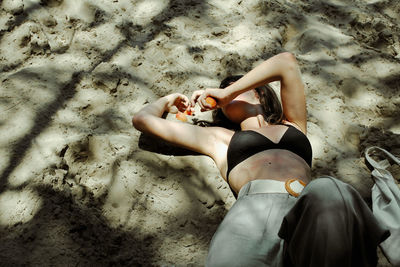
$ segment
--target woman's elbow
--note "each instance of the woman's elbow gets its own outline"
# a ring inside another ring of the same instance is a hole
[[[282,61],[291,66],[296,66],[298,63],[296,58],[295,55],[290,52],[283,52],[279,54],[278,55],[281,60]]]
[[[132,123],[133,127],[140,131],[143,131],[145,124],[145,116],[139,113],[136,113],[132,118]]]
[[[296,75],[299,71],[299,66],[296,58],[295,55],[289,52],[283,52],[277,55],[276,56],[276,64],[277,68],[279,68],[282,74],[282,78],[286,75],[290,74],[291,73],[296,73]]]

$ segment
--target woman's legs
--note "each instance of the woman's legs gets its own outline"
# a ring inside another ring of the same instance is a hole
[[[282,260],[283,240],[278,237],[278,233],[283,217],[295,203],[296,199],[288,194],[277,193],[257,194],[250,195],[242,194],[246,188],[242,189],[238,199],[227,214],[214,235],[210,245],[209,252],[206,265],[211,267],[224,266],[244,266],[248,267],[255,266],[281,266]]]
[[[377,245],[387,237],[387,233],[378,224],[371,211],[356,190],[351,186],[331,177],[315,179],[307,185],[301,194],[295,205],[284,218],[278,235],[285,240],[284,253],[284,260],[285,266],[316,266],[320,267],[329,266],[376,266],[377,259],[376,254]]]

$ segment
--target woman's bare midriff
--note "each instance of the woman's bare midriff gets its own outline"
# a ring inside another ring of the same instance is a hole
[[[288,179],[299,179],[307,183],[311,180],[311,170],[307,163],[299,156],[287,150],[275,149],[272,149],[260,152],[248,158],[237,165],[233,168],[229,175],[229,183],[234,191],[238,193],[242,186],[243,186],[250,181],[261,179],[268,179],[281,181],[285,181]]]

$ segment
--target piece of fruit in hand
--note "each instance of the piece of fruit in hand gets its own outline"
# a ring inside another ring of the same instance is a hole
[[[211,97],[206,97],[205,101],[213,108],[216,107],[217,103],[215,99]]]
[[[178,111],[177,115],[176,113],[176,118],[181,121],[183,122],[187,122],[187,119],[186,114]]]
[[[184,114],[189,115],[189,116],[193,115],[192,111],[190,109],[186,109],[188,110],[185,110]]]

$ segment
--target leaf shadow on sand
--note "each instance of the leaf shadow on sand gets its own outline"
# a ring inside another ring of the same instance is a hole
[[[139,235],[141,225],[137,224],[138,230],[127,231],[110,227],[101,210],[104,203],[105,194],[98,199],[89,197],[89,201],[83,204],[72,196],[67,189],[59,191],[50,186],[30,184],[28,182],[11,189],[16,191],[29,187],[41,197],[43,202],[40,209],[29,222],[1,228],[2,238],[0,262],[10,265],[24,263],[37,263],[37,255],[42,255],[41,260],[44,265],[52,262],[50,258],[54,257],[54,265],[69,262],[74,265],[78,262],[84,265],[115,266],[132,266],[151,265],[151,261],[158,249],[152,245],[153,236],[147,236]],[[140,31],[131,24],[122,25],[121,32],[125,35],[125,39],[112,49],[101,54],[89,70],[77,70],[71,74],[70,80],[59,86],[59,90],[54,99],[35,112],[30,130],[12,145],[9,162],[0,175],[0,194],[11,187],[7,184],[10,175],[21,163],[35,138],[39,136],[52,122],[52,116],[61,109],[75,96],[78,87],[83,78],[90,74],[99,64],[109,61],[123,46],[137,46],[143,50],[146,43],[152,40],[157,33],[165,29],[164,22],[178,15],[184,15],[188,10],[185,5],[201,5],[204,1],[187,1],[183,4],[179,1],[170,1],[169,6],[163,11],[159,17],[154,19],[155,24],[148,25],[150,33],[138,38]],[[28,17],[27,10],[16,18],[9,30],[12,30],[26,21]],[[105,22],[105,12],[97,12],[101,18],[92,25],[93,27]],[[89,196],[93,193],[88,189],[81,187],[85,195]],[[54,246],[42,246],[43,237],[45,242]],[[131,30],[126,30],[126,25],[133,26]],[[136,200],[136,204],[145,205]],[[181,230],[178,224],[176,231]],[[180,11],[176,14],[177,7]]]
[[[98,198],[91,198],[82,204],[79,200],[69,194],[67,189],[58,191],[47,185],[31,185],[43,200],[42,207],[32,220],[26,223],[3,227],[0,231],[3,238],[0,247],[1,255],[12,256],[6,261],[9,265],[22,263],[17,258],[22,258],[25,263],[35,263],[34,253],[42,255],[43,263],[49,263],[51,257],[55,258],[54,266],[64,260],[75,264],[80,261],[84,265],[94,265],[107,266],[111,265],[130,266],[151,265],[152,259],[157,256],[158,247],[154,243],[155,236],[151,234],[147,236],[143,235],[144,227],[138,223],[135,230],[113,228],[102,213],[102,208],[105,202],[106,193]],[[90,74],[101,62],[109,62],[112,57],[124,47],[137,47],[141,50],[145,49],[147,43],[154,39],[161,32],[169,30],[168,21],[179,16],[187,16],[191,9],[195,8],[199,11],[198,15],[205,20],[213,20],[205,15],[205,10],[212,7],[205,1],[170,1],[166,8],[147,25],[139,26],[130,21],[125,21],[117,27],[124,37],[123,41],[110,50],[103,53],[91,68],[87,71],[78,71],[72,74],[70,81],[60,87],[59,93],[54,100],[47,104],[34,115],[32,130],[14,143],[9,163],[1,174],[0,179],[0,194],[7,185],[7,180],[15,168],[20,164],[34,140],[52,121],[52,116],[76,94],[77,88],[83,78]],[[177,148],[148,136],[141,135],[139,139],[139,148],[160,154],[181,156],[186,155],[197,155],[189,151]],[[178,223],[171,223],[165,227],[165,231],[173,231],[185,233],[189,232],[200,238],[205,235],[204,240],[209,240],[213,231],[221,218],[212,218],[203,215],[199,225],[211,225],[212,230],[205,227],[182,229]],[[255,59],[250,59],[220,50],[221,54],[226,53],[225,67],[228,73],[244,69],[248,70]],[[189,181],[184,184],[184,189],[188,195],[195,195],[195,190],[203,190],[213,195],[213,191],[206,184]],[[339,59],[352,64],[356,61],[363,63],[381,57],[373,51],[373,56],[368,56],[359,55],[349,59],[344,58]],[[393,88],[393,93],[398,87],[398,73],[382,79],[383,84]],[[205,174],[190,166],[184,170],[173,170],[174,166],[165,166],[176,172],[185,171],[192,173],[194,177],[202,178]],[[147,161],[146,165],[151,171],[150,176],[164,175],[157,165]],[[99,19],[89,27],[94,27],[107,22],[107,13],[100,10],[97,15]],[[28,15],[24,13],[17,16],[13,25],[9,30],[13,29],[27,20]],[[136,194],[132,208],[150,205]],[[207,50],[200,48],[192,48],[187,49],[199,58]],[[319,69],[318,75],[324,80],[329,81],[332,74],[324,70]],[[335,60],[325,62],[321,59],[315,63],[323,65],[335,64]],[[55,246],[44,246],[38,236],[44,236],[46,242]],[[92,194],[90,190],[83,187],[83,190],[88,197]],[[292,9],[293,18],[298,17],[298,10]],[[106,134],[108,130],[113,130],[113,124],[101,133]],[[107,117],[115,118],[114,114],[106,113]],[[399,135],[390,136],[398,140]],[[14,189],[22,190],[25,185]],[[261,55],[266,59],[269,53]],[[0,256],[0,261],[4,261],[4,256]],[[179,179],[174,176],[166,179]],[[115,182],[115,173],[111,184]],[[305,62],[312,65],[316,62]],[[270,12],[267,7],[264,12]],[[282,16],[285,12],[276,14]],[[377,90],[381,87],[376,84]],[[63,246],[63,237],[66,241]],[[55,225],[61,226],[59,230]],[[392,123],[397,123],[394,118]],[[60,251],[56,246],[61,246]],[[353,97],[350,92],[348,96]],[[242,64],[237,64],[239,60]],[[302,27],[306,28],[305,23]]]
[[[69,194],[67,190],[63,191],[54,190],[51,186],[40,185],[32,187],[42,199],[42,204],[40,210],[29,222],[6,227],[1,227],[0,232],[3,237],[0,246],[1,253],[0,264],[13,265],[20,265],[21,263],[39,265],[74,265],[78,262],[84,266],[138,266],[146,263],[148,259],[153,259],[152,249],[149,245],[149,238],[132,231],[126,231],[119,228],[112,228],[102,214],[101,203],[93,199],[84,205],[74,201]],[[85,192],[90,199],[91,191]],[[38,263],[37,255],[41,255]],[[47,245],[43,246],[44,241]]]

